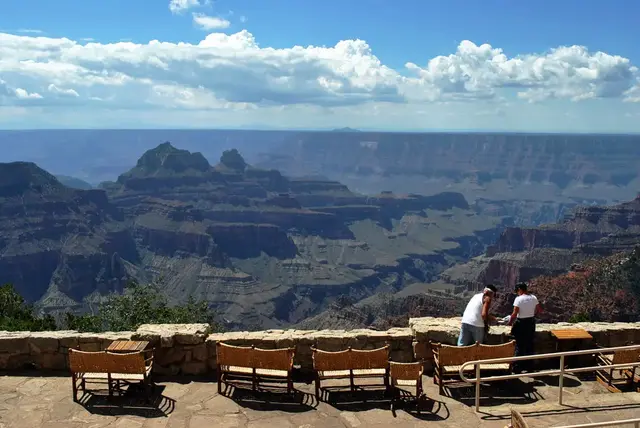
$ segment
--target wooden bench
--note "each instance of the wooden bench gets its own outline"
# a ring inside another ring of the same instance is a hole
[[[468,346],[455,346],[431,342],[435,368],[434,377],[434,381],[439,387],[439,392],[442,395],[446,378],[458,377],[460,367],[465,363],[471,361],[513,357],[515,352],[515,340],[504,344],[494,345],[476,344]],[[503,363],[501,364],[481,364],[480,367],[483,371],[489,370],[496,371],[511,371],[511,363]],[[465,372],[473,372],[475,366],[469,366],[465,368]]]
[[[228,345],[217,341],[216,346],[218,393],[222,393],[222,383],[227,383],[232,379],[251,381],[252,389],[256,389],[260,381],[269,382],[280,382],[285,381],[287,385],[287,392],[291,393],[293,389],[292,373],[295,348],[269,349],[261,349],[253,346],[247,347]]]
[[[69,365],[71,373],[73,397],[74,401],[78,401],[77,394],[79,386],[86,393],[86,382],[98,383],[104,381],[108,384],[109,396],[113,396],[114,385],[119,389],[121,382],[128,383],[139,382],[143,384],[149,398],[151,390],[151,382],[150,378],[153,365],[153,350],[128,353],[113,353],[105,351],[97,352],[91,352],[69,349]],[[145,358],[146,353],[150,353],[150,357]]]
[[[610,392],[621,392],[618,386],[626,384],[633,387],[636,382],[639,384],[638,391],[640,391],[640,371],[637,366],[631,366],[627,368],[617,369],[621,376],[615,376],[616,369],[601,369],[596,372],[597,380],[605,386]],[[597,354],[596,359],[598,366],[602,366],[624,364],[636,364],[640,362],[640,350],[637,349],[633,350],[622,350],[607,354],[603,353]]]
[[[355,391],[355,384],[354,380],[357,378],[374,378],[381,377],[384,383],[385,389],[389,389],[389,345],[373,350],[356,350],[349,347],[347,350],[334,352],[324,351],[312,347],[313,366],[316,374],[315,385],[316,398],[320,399],[321,383],[324,380],[335,379],[349,379],[351,391]],[[373,386],[371,385],[358,385],[361,386]]]
[[[529,428],[528,424],[523,417],[518,411],[512,409],[511,412],[511,424],[504,428]]]

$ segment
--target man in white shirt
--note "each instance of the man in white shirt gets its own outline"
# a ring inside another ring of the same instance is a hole
[[[482,293],[475,294],[469,302],[464,312],[462,319],[462,323],[460,335],[458,341],[458,346],[466,346],[471,345],[477,342],[483,343],[485,338],[486,325],[493,318],[489,313],[489,309],[492,299],[496,292],[496,287],[490,284],[485,287]]]
[[[516,341],[516,347],[515,356],[534,355],[535,324],[535,316],[541,311],[541,307],[536,297],[528,292],[528,288],[526,283],[522,282],[515,285],[517,296],[513,303],[514,307],[508,324],[513,325],[511,333],[514,337]],[[532,360],[514,363],[514,373],[520,373],[525,370],[531,371],[532,365]]]

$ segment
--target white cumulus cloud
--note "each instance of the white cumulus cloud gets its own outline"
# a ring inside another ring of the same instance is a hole
[[[509,57],[498,47],[464,41],[449,55],[426,58],[422,64],[408,63],[401,70],[384,65],[365,40],[341,40],[333,46],[294,46],[283,48],[262,47],[250,32],[244,30],[233,34],[211,33],[197,43],[152,41],[145,43],[122,42],[106,43],[37,36],[0,33],[0,96],[4,104],[33,105],[34,99],[41,99],[40,105],[92,106],[96,108],[214,110],[244,110],[302,105],[328,109],[348,106],[381,103],[387,105],[415,105],[415,111],[421,111],[420,106],[435,102],[497,102],[510,95],[522,103],[564,99],[576,102],[599,99],[640,101],[640,73],[628,58],[605,52],[593,52],[582,46],[563,46],[539,53],[524,53]],[[194,14],[205,28],[226,28],[229,22],[214,17]],[[175,0],[176,7],[193,7],[195,0]]]
[[[73,89],[68,89],[60,88],[53,84],[48,85],[48,91],[54,94],[56,94],[62,96],[79,97],[79,96],[78,92]]]
[[[209,16],[201,13],[193,13],[193,21],[195,25],[201,29],[206,30],[210,30],[225,29],[230,26],[230,21],[223,18],[213,16]]]
[[[169,7],[170,11],[175,14],[181,13],[189,9],[201,6],[199,0],[170,0]]]
[[[35,92],[31,93],[26,90],[22,88],[16,88],[15,90],[15,94],[17,98],[22,100],[33,99],[40,99],[44,98],[39,94]]]

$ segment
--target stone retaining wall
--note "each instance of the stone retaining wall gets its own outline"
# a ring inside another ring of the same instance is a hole
[[[292,330],[272,330],[253,332],[211,333],[207,324],[169,325],[143,325],[135,332],[102,333],[98,334],[69,331],[43,332],[0,332],[0,370],[10,371],[28,368],[67,371],[67,356],[69,348],[91,351],[105,350],[113,340],[149,340],[155,349],[155,371],[159,374],[184,375],[210,375],[215,371],[216,352],[215,343],[219,341],[235,345],[252,345],[267,349],[286,347],[296,347],[295,364],[305,371],[312,369],[311,347],[332,351],[342,350],[350,346],[356,349],[375,349],[388,343],[391,347],[391,358],[395,361],[412,361],[415,354],[429,362],[431,357],[428,347],[429,339],[451,344],[456,342],[460,326],[460,318],[416,318],[410,320],[410,328],[397,328],[386,331],[362,330],[326,330],[314,331]],[[549,332],[551,329],[581,327],[593,334],[596,343],[602,346],[620,346],[633,343],[640,344],[640,323],[583,323],[579,324],[538,324],[536,340],[537,352],[554,352],[555,342]],[[502,343],[508,341],[509,327],[491,327],[488,343]]]

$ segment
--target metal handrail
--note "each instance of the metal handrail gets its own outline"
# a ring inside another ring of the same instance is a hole
[[[523,375],[513,375],[491,376],[482,379],[480,373],[481,364],[489,364],[510,363],[520,361],[556,358],[560,358],[560,368],[557,370],[548,370],[529,373],[526,373],[526,377],[534,377],[559,375],[559,404],[562,405],[563,395],[563,383],[565,374],[595,371],[606,369],[618,369],[636,367],[640,367],[640,360],[634,363],[604,365],[571,369],[566,369],[564,362],[566,356],[587,355],[629,350],[640,350],[640,345],[625,346],[606,348],[600,348],[577,351],[571,351],[515,357],[508,357],[492,359],[470,361],[462,364],[459,369],[460,378],[467,383],[476,383],[475,406],[476,412],[479,412],[480,389],[480,382],[487,382],[503,380],[517,379],[523,377]],[[476,377],[471,379],[467,378],[464,374],[464,368],[474,364]]]
[[[640,418],[637,419],[633,419],[614,421],[600,422],[584,424],[565,426],[553,427],[556,428],[580,428],[603,427],[625,425],[630,424],[634,424],[635,428],[640,428]]]

